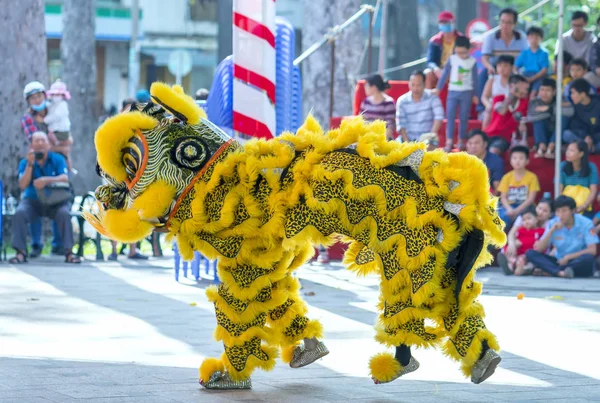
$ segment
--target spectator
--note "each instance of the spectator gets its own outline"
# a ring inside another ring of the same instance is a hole
[[[554,158],[555,138],[555,118],[556,120],[555,110],[556,80],[547,77],[542,79],[537,97],[529,101],[528,110],[526,120],[527,123],[532,123],[535,143],[537,150],[536,157],[541,158],[545,156],[548,158]]]
[[[455,29],[455,17],[450,11],[442,11],[438,17],[438,26],[440,31],[429,40],[427,54],[426,84],[426,88],[431,89],[435,88],[444,68],[448,58],[452,55],[456,38],[464,35]]]
[[[542,238],[535,244],[534,249],[526,252],[527,261],[532,263],[534,267],[554,276],[566,278],[593,276],[594,270],[598,240],[591,220],[576,213],[576,203],[572,198],[562,195],[554,201],[556,218],[552,219],[549,224],[550,228],[546,230]],[[554,256],[545,254],[549,247],[554,247]]]
[[[519,131],[522,137],[521,142],[526,145],[526,128],[522,118],[526,117],[528,106],[528,100],[529,84],[523,75],[513,75],[509,80],[509,96],[500,95],[494,98],[492,106],[492,117],[489,125],[484,129],[490,138],[490,151],[499,155],[503,153],[508,149],[512,142],[515,143],[516,139],[516,132]]]
[[[480,86],[487,82],[489,76],[497,73],[495,67],[499,55],[506,54],[510,55],[514,58],[518,57],[520,53],[528,47],[525,34],[521,31],[515,29],[518,19],[518,12],[512,8],[505,8],[500,11],[499,16],[499,25],[500,29],[498,31],[489,33],[484,39],[482,47],[482,61],[484,68],[481,73],[479,79]],[[481,95],[483,88],[480,88],[478,95]]]
[[[598,190],[598,170],[594,163],[589,162],[588,155],[588,148],[587,143],[581,140],[570,144],[567,148],[565,156],[566,161],[562,162],[560,168],[559,189],[561,195],[566,195],[574,199],[577,205],[576,212],[586,215],[590,218],[592,217],[592,205]]]
[[[437,133],[426,133],[422,135],[421,135],[418,141],[421,142],[425,143],[427,146],[426,151],[432,151],[438,148],[439,143],[439,139]]]
[[[386,122],[386,136],[388,140],[394,140],[395,124],[395,101],[388,95],[383,92],[391,87],[379,74],[368,76],[364,85],[364,89],[367,96],[360,106],[360,112],[367,121],[382,120]]]
[[[197,90],[195,94],[195,100],[198,101],[206,101],[208,98],[209,94],[209,90],[205,88],[201,88]]]
[[[149,256],[142,255],[138,250],[138,243],[130,243],[129,246],[129,251],[128,258],[135,260],[147,260]],[[112,250],[110,255],[108,256],[107,260],[112,261],[117,261],[119,253],[117,253],[117,241],[111,241],[112,246]],[[122,106],[121,113],[125,112],[130,110],[131,106],[136,102],[134,99],[128,98],[122,102]],[[121,255],[124,251],[125,245],[123,245],[121,249]],[[142,99],[144,99],[142,95]]]
[[[535,244],[543,235],[545,230],[539,222],[537,216],[536,209],[532,206],[527,207],[520,216],[522,220],[522,224],[515,232],[514,240],[516,248],[516,254],[507,256],[507,266],[508,272],[504,271],[506,275],[514,274],[518,276],[525,275],[529,275],[533,274],[534,268],[533,264],[527,261],[526,256],[526,252],[533,249]]]
[[[37,81],[32,81],[25,86],[23,93],[25,99],[28,105],[28,107],[21,120],[21,124],[25,135],[30,144],[33,133],[39,131],[48,133],[48,128],[44,120],[48,112],[46,98],[47,98],[45,86],[41,83]],[[39,218],[32,220],[30,228],[32,244],[31,259],[40,256],[43,248],[42,241],[42,220]],[[53,222],[52,226],[53,230],[52,253],[57,254],[63,254],[64,250],[57,225]]]
[[[151,96],[148,90],[144,89],[140,89],[136,94],[136,101],[139,103],[146,103],[150,101],[151,100]]]
[[[509,79],[512,74],[514,65],[514,57],[509,55],[500,55],[497,60],[496,69],[497,74],[491,76],[486,83],[483,92],[481,100],[482,104],[485,106],[485,110],[480,118],[482,121],[482,127],[486,127],[489,123],[492,112],[492,102],[495,97],[500,95],[509,96]]]
[[[73,140],[70,133],[71,123],[69,117],[69,108],[67,102],[70,98],[70,94],[65,84],[61,80],[57,80],[52,84],[50,90],[46,93],[51,99],[48,105],[48,112],[44,119],[50,133],[52,133],[55,140],[52,146],[52,150],[63,155],[70,166],[69,156],[71,147]]]
[[[416,71],[411,74],[409,81],[409,92],[403,95],[398,99],[396,107],[396,126],[402,141],[417,141],[422,134],[433,132],[437,133],[440,129],[444,114],[443,106],[438,96],[431,94],[429,90],[424,90],[425,76],[422,71]]]
[[[537,176],[532,172],[527,170],[526,167],[529,162],[529,149],[525,146],[516,146],[511,149],[510,162],[513,170],[503,176],[497,189],[500,194],[500,200],[502,205],[499,209],[499,216],[508,226],[533,203],[540,188]]]
[[[563,51],[563,73],[562,88],[565,88],[567,84],[571,81],[571,77],[569,75],[569,66],[573,59],[571,55],[567,52]],[[556,81],[558,78],[557,74],[558,62],[558,55],[555,55],[554,60],[553,73],[550,77]]]
[[[51,208],[43,205],[38,198],[38,192],[50,192],[49,185],[60,183],[68,183],[68,172],[65,160],[61,155],[50,151],[50,145],[46,134],[42,132],[36,132],[31,136],[31,148],[25,159],[21,160],[19,167],[19,186],[23,194],[12,221],[12,245],[16,252],[15,256],[9,260],[11,264],[19,264],[27,261],[27,252],[26,241],[28,224],[39,217],[47,216],[56,221],[65,250],[65,263],[81,263],[80,259],[72,253],[73,241],[73,235],[70,212],[71,200],[65,201]]]
[[[596,97],[591,98],[589,94],[591,86],[586,80],[581,78],[572,82],[570,86],[570,90],[573,107],[565,109],[564,115],[569,117],[567,129],[563,134],[563,142],[569,144],[581,140],[585,141],[591,153],[600,152],[600,100]]]
[[[487,151],[489,140],[486,134],[481,130],[476,129],[471,131],[468,137],[466,148],[468,154],[475,156],[484,162],[488,170],[490,185],[490,191],[492,194],[496,194],[498,186],[504,174],[504,161],[497,155]]]
[[[564,88],[564,92],[563,97],[570,102],[573,103],[570,93],[571,86],[574,81],[579,79],[583,79],[587,70],[587,62],[582,59],[575,59],[570,62],[569,68],[569,72],[570,80]],[[589,95],[595,95],[596,93],[595,89],[590,85],[589,88]]]
[[[595,227],[596,234],[600,234],[600,211],[597,211],[593,218],[593,224]]]
[[[574,59],[578,59],[589,60],[591,48],[596,40],[592,32],[586,31],[585,28],[588,22],[588,16],[586,12],[582,11],[575,11],[571,17],[571,30],[570,30],[563,34],[563,50],[571,54]],[[559,49],[557,40],[555,49]]]
[[[540,46],[542,40],[544,36],[544,32],[541,28],[533,26],[528,29],[527,36],[529,47],[522,52],[518,57],[515,64],[516,67],[522,70],[522,73],[530,84],[531,88],[531,98],[535,97],[541,83],[541,79],[546,76],[549,66],[549,56],[548,51]]]
[[[599,37],[597,37],[595,42],[590,51],[589,62],[590,71],[586,73],[585,78],[596,89],[600,88],[600,16],[596,21],[597,27]]]
[[[47,114],[46,88],[43,84],[37,81],[34,81],[29,83],[25,86],[23,94],[28,105],[27,111],[26,111],[21,120],[21,124],[28,141],[31,142],[31,137],[35,132],[40,131],[47,133],[48,129],[44,121],[44,118]]]
[[[472,103],[477,104],[478,100],[475,94],[477,87],[477,68],[475,58],[469,55],[470,43],[469,39],[463,36],[461,36],[455,39],[455,46],[454,53],[447,61],[437,87],[433,92],[437,95],[450,79],[446,106],[447,110],[446,142],[445,149],[448,152],[452,150],[455,126],[455,120],[458,106],[460,109],[460,126],[459,137],[457,148],[464,151],[464,141],[466,140],[468,123]]]
[[[508,239],[506,247],[497,255],[497,262],[506,275],[513,275],[513,269],[509,264],[509,262],[516,262],[517,252],[520,246],[517,242],[516,233],[523,225],[522,214],[515,221],[508,234],[507,239]],[[551,199],[541,199],[535,208],[538,224],[537,222],[537,227],[547,229],[553,213],[553,203]]]

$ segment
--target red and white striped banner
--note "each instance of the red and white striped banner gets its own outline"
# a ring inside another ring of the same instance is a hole
[[[254,137],[265,138],[272,138],[275,134],[275,67],[276,63],[275,48],[275,0],[233,0],[233,73],[234,77],[233,86],[233,127],[235,131]]]

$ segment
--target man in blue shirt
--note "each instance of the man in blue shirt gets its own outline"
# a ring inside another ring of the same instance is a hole
[[[548,223],[548,228],[541,239],[536,243],[533,249],[526,252],[527,261],[535,267],[555,276],[567,278],[592,276],[594,272],[595,258],[599,241],[591,220],[581,215],[575,213],[576,203],[572,198],[562,195],[554,201],[556,217]],[[550,256],[545,253],[551,245],[556,251],[555,256]]]
[[[22,198],[17,208],[12,221],[12,246],[16,251],[16,255],[9,262],[13,264],[23,263],[27,261],[27,247],[26,242],[29,223],[42,216],[48,216],[56,222],[65,249],[66,263],[80,263],[80,259],[72,254],[71,250],[73,246],[73,232],[70,214],[71,201],[66,201],[50,208],[42,203],[38,198],[38,191],[47,191],[50,185],[62,183],[68,184],[68,170],[66,162],[62,155],[50,151],[50,144],[45,133],[36,131],[31,137],[31,148],[26,158],[21,161],[19,167],[19,187],[23,191]]]

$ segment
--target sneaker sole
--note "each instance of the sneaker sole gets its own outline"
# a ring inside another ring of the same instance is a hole
[[[324,357],[329,354],[329,350],[327,350],[317,354],[314,359],[308,362],[297,364],[293,364],[293,362],[290,362],[290,367],[295,369],[300,368],[307,366]]]
[[[476,381],[472,379],[473,383],[478,384],[482,383],[494,374],[496,369],[501,361],[501,357],[497,356],[491,360],[489,365],[487,367],[483,375]]]
[[[420,363],[413,357],[410,358],[409,364],[405,367],[401,368],[401,371],[397,373],[395,377],[385,382],[377,380],[374,378],[372,378],[375,384],[385,384],[390,383],[401,377],[410,373],[414,372],[419,369],[420,365]]]

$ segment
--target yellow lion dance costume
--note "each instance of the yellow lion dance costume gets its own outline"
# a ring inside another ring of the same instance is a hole
[[[396,349],[395,354],[381,353],[370,359],[371,374],[376,383],[386,383],[418,368],[418,363],[410,353],[410,346],[428,347],[443,343],[443,352],[462,363],[462,371],[477,384],[491,375],[500,361],[496,339],[483,323],[483,306],[476,301],[482,287],[474,278],[475,270],[491,260],[488,245],[500,246],[506,242],[502,224],[495,212],[495,201],[490,197],[487,170],[480,160],[463,153],[425,152],[423,144],[386,142],[384,122],[367,124],[360,118],[344,121],[340,128],[325,133],[311,116],[296,134],[286,133],[274,140],[252,140],[242,147],[205,119],[203,111],[179,88],[156,83],[151,88],[152,102],[132,105],[130,111],[107,120],[95,134],[99,171],[109,183],[95,190],[100,210],[86,218],[104,235],[123,242],[135,242],[155,230],[167,231],[176,238],[183,258],[192,259],[195,249],[211,259],[218,259],[218,273],[223,283],[207,290],[208,298],[214,303],[218,325],[214,337],[225,344],[222,357],[205,359],[200,368],[200,383],[209,389],[251,388],[250,375],[256,367],[271,371],[281,348],[283,360],[295,368],[306,365],[329,353],[321,340],[324,332],[320,323],[307,317],[307,307],[299,293],[299,282],[291,274],[314,254],[313,244],[330,244],[339,238],[350,244],[343,261],[358,274],[377,273],[381,279],[380,312],[376,327],[376,341]],[[426,326],[425,319],[430,319],[435,326]]]

